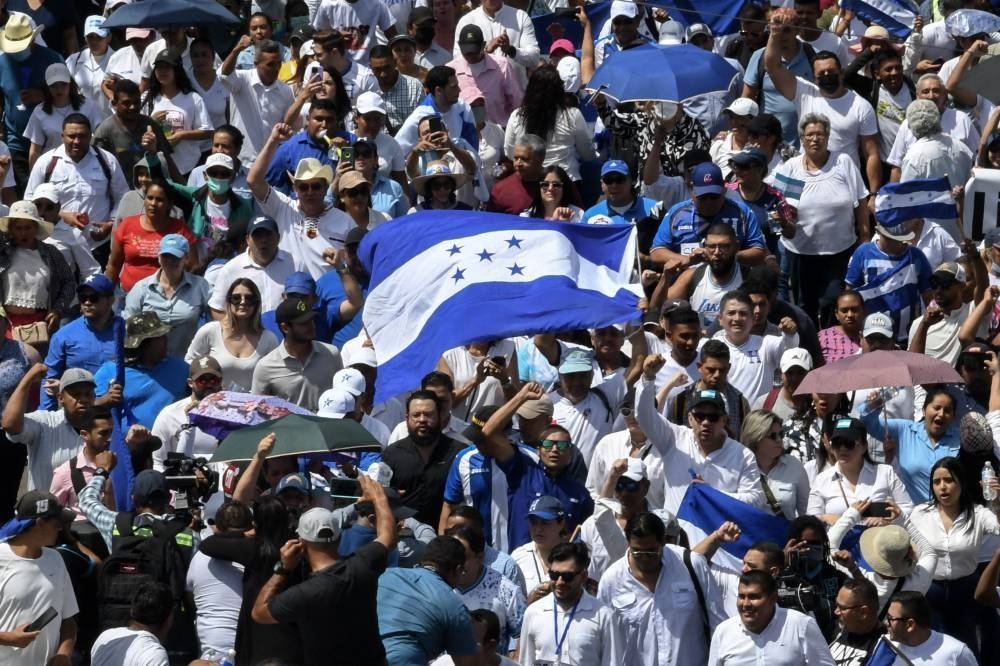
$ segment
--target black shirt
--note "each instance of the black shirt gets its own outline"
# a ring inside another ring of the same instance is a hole
[[[439,522],[443,499],[443,494],[446,478],[455,457],[466,446],[442,434],[425,464],[419,449],[410,437],[397,441],[386,448],[382,455],[382,460],[394,471],[390,487],[404,491],[400,503],[417,511],[416,520],[436,528]]]
[[[304,581],[280,593],[268,602],[268,610],[279,623],[297,626],[307,666],[366,666],[385,663],[385,654],[379,631],[376,600],[378,578],[386,569],[388,551],[380,542],[373,542],[356,550],[353,555],[326,568],[313,573]]]

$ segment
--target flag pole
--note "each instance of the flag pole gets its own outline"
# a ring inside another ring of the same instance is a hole
[[[129,511],[133,509],[131,493],[131,486],[134,473],[130,451],[126,442],[123,423],[124,401],[112,407],[112,413],[113,431],[110,449],[116,455],[117,461],[114,469],[111,474],[115,495],[116,505],[119,511]],[[125,355],[124,351],[125,333],[125,321],[119,316],[114,316],[113,331],[115,343],[115,383],[121,387],[124,395],[125,381]]]

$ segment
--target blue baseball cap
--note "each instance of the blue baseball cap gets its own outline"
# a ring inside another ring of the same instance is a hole
[[[168,234],[161,239],[159,247],[159,254],[168,254],[175,257],[183,259],[188,254],[190,247],[186,238],[179,234]]]
[[[617,173],[630,178],[631,174],[628,166],[623,160],[608,160],[603,165],[601,171],[601,178],[611,173]]]
[[[282,477],[275,490],[275,495],[279,495],[287,490],[296,490],[306,495],[309,495],[309,484],[302,474],[298,473],[292,473]]]
[[[563,503],[557,497],[543,495],[535,498],[530,504],[528,512],[528,517],[533,516],[541,519],[550,521],[563,519],[565,515],[565,511]]]
[[[567,353],[558,368],[559,374],[568,374],[593,371],[593,352],[586,349],[573,349]]]
[[[77,294],[86,289],[90,289],[100,294],[109,295],[114,293],[114,285],[106,276],[100,273],[96,273],[86,278],[77,286]]]
[[[695,167],[692,173],[693,192],[696,197],[708,194],[722,195],[725,190],[725,182],[720,168],[715,163],[701,163]]]
[[[271,217],[263,216],[258,216],[251,220],[247,228],[247,235],[251,235],[258,230],[267,230],[277,234],[279,230],[277,223]]]
[[[307,295],[306,296],[315,294],[316,284],[315,280],[307,273],[302,271],[297,271],[290,274],[286,279],[284,283],[284,290],[285,294]]]

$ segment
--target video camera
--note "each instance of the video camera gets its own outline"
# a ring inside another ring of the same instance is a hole
[[[196,507],[200,507],[217,489],[219,480],[218,473],[211,469],[207,460],[203,457],[193,458],[180,453],[170,452],[165,460],[163,473],[168,489],[176,492],[174,500],[174,507],[176,512],[186,512]],[[199,471],[202,479],[198,476]]]
[[[817,561],[822,562],[825,556],[825,548],[821,545],[815,544],[807,547],[803,552],[793,551],[790,555],[789,567],[777,578],[777,585],[778,605],[784,608],[794,609],[804,613],[810,613],[816,611],[821,606],[821,597],[819,589],[809,581],[806,575],[806,571],[810,564]]]

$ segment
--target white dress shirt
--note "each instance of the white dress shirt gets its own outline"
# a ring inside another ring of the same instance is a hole
[[[799,515],[807,514],[807,508],[810,492],[810,483],[803,464],[791,455],[783,454],[778,459],[774,467],[768,473],[761,472],[762,484],[766,483],[785,518],[792,520]],[[767,498],[765,494],[765,503]]]
[[[705,614],[700,606],[696,589],[683,560],[683,549],[666,544],[662,557],[663,566],[653,592],[637,580],[630,570],[628,556],[618,560],[606,571],[599,584],[598,599],[612,611],[624,643],[618,663],[633,666],[705,666],[708,653],[709,636],[705,633]],[[714,629],[724,618],[707,562],[701,554],[691,553],[691,562],[705,598],[710,631]]]
[[[273,260],[265,266],[256,263],[250,254],[249,250],[227,261],[216,275],[212,293],[208,303],[210,308],[224,313],[226,306],[225,299],[229,289],[235,279],[243,277],[251,279],[259,289],[261,296],[261,312],[273,311],[281,303],[284,290],[284,282],[291,273],[302,269],[300,261],[280,248]]]
[[[989,535],[1000,535],[1000,525],[995,514],[982,505],[974,505],[972,513],[962,513],[954,522],[950,530],[945,530],[936,506],[929,502],[916,506],[908,518],[926,538],[937,554],[937,565],[934,580],[954,580],[974,573],[979,561],[980,550]]]
[[[612,465],[615,460],[631,457],[632,443],[630,432],[626,429],[608,434],[599,441],[594,449],[588,467],[586,486],[595,501],[599,496]],[[645,463],[647,478],[651,482],[646,498],[651,508],[662,508],[664,503],[663,460],[658,451],[648,439],[639,450],[637,457]]]
[[[513,61],[528,69],[535,67],[539,61],[540,51],[533,24],[527,12],[504,4],[494,17],[488,16],[482,7],[478,7],[461,18],[456,25],[455,34],[459,36],[466,25],[473,24],[480,28],[487,43],[506,32],[510,45],[517,49]],[[461,57],[461,51],[456,39],[452,57],[457,58]]]
[[[745,627],[740,617],[731,617],[719,625],[712,638],[708,664],[715,666],[811,666],[818,665],[831,666],[835,663],[821,631],[813,618],[795,610],[775,607],[774,615],[768,625],[759,634],[752,632]]]
[[[530,605],[524,615],[521,631],[519,657],[522,666],[545,666],[551,664],[558,664],[570,666],[612,666],[621,663],[618,658],[622,637],[609,609],[592,596],[584,592],[577,603],[569,612],[556,602],[553,595],[549,594]],[[561,653],[557,659],[556,650],[559,638],[562,638]]]
[[[218,72],[221,83],[230,93],[232,123],[242,131],[246,139],[239,157],[242,162],[249,166],[259,153],[275,125],[283,122],[285,114],[294,101],[294,94],[287,84],[278,79],[268,87],[262,83],[256,69],[237,70],[228,75]]]
[[[908,514],[913,508],[913,503],[901,481],[892,466],[864,461],[856,484],[853,488],[840,471],[839,462],[825,469],[815,477],[810,493],[807,513],[811,515],[821,515],[825,514],[838,515],[843,514],[853,503],[866,499],[875,502],[883,502],[892,498],[904,514]]]
[[[656,409],[654,402],[655,385],[643,377],[637,385],[635,400],[635,415],[640,427],[663,457],[665,492],[664,508],[676,514],[691,481],[691,469],[714,488],[750,505],[762,508],[766,506],[758,469],[754,454],[737,441],[726,437],[722,447],[706,455],[701,450],[690,428],[669,423]]]
[[[905,662],[898,656],[892,666],[977,666],[978,662],[972,652],[964,643],[953,637],[932,630],[929,638],[918,646],[909,646],[893,641],[892,643],[910,662]]]

